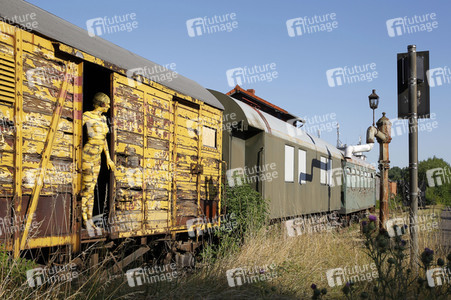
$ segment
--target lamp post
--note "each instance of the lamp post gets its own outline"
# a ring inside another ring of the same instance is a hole
[[[370,107],[373,111],[373,128],[375,125],[375,109],[377,109],[379,102],[379,96],[375,93],[375,89],[373,89],[371,94],[368,96],[369,100],[369,103]]]
[[[379,164],[379,168],[381,176],[380,191],[380,228],[385,228],[389,213],[388,204],[388,185],[389,155],[389,144],[391,140],[391,123],[385,115],[385,112],[381,113],[384,115],[376,122],[377,128],[375,126],[375,109],[377,109],[379,102],[379,97],[373,88],[372,93],[368,96],[370,108],[373,110],[373,126],[369,127],[367,133],[367,143],[374,143],[374,139],[375,137],[380,145]]]

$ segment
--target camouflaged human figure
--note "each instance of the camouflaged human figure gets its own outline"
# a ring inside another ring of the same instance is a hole
[[[83,148],[82,161],[82,188],[81,192],[82,202],[82,215],[84,224],[87,228],[91,227],[95,228],[92,219],[92,215],[94,200],[94,192],[98,177],[101,165],[101,153],[104,151],[107,161],[108,168],[116,172],[115,164],[110,157],[106,136],[109,130],[107,124],[106,117],[102,114],[107,112],[110,107],[110,99],[105,93],[96,93],[93,99],[94,110],[85,112],[83,115],[83,127],[86,123],[87,128],[88,140]]]

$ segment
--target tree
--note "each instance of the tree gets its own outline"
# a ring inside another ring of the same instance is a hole
[[[440,203],[451,207],[451,171],[450,164],[440,158],[435,157],[419,162],[418,167],[418,177],[419,187],[425,194],[425,199],[422,197],[426,204],[435,204]],[[392,167],[389,171],[389,176],[390,180],[398,181],[398,192],[403,195],[404,202],[409,203],[409,196],[408,194],[410,181],[409,174],[409,168]],[[438,182],[433,183],[436,179]],[[428,181],[428,174],[430,175]]]
[[[434,203],[440,203],[451,207],[451,168],[449,163],[440,158],[438,158],[434,157],[420,162],[418,168],[419,183],[420,181],[426,186],[426,198],[427,202]]]
[[[389,169],[389,175],[388,175],[390,180],[394,181],[398,181],[403,179],[403,172],[404,170],[396,166]]]

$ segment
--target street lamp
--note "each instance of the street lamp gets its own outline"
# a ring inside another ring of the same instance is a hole
[[[391,141],[391,122],[386,116],[385,112],[382,113],[382,117],[376,122],[377,128],[375,126],[375,110],[378,106],[379,100],[379,96],[375,93],[375,89],[373,89],[372,94],[368,96],[370,108],[373,110],[373,126],[370,126],[367,131],[367,143],[374,143],[376,138],[380,146],[379,162],[380,178],[380,218],[380,228],[386,228],[386,223],[389,217],[388,196],[388,171],[390,166],[389,155],[389,144]]]
[[[377,109],[379,101],[379,96],[375,93],[375,89],[373,89],[371,94],[367,97],[369,98],[369,103],[370,107],[373,111],[373,126],[375,126],[375,109]]]

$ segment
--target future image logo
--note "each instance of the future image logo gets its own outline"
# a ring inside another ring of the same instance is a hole
[[[123,32],[125,31],[130,32],[134,29],[138,28],[138,23],[136,20],[136,13],[128,13],[128,14],[117,16],[119,15],[115,15],[111,17],[99,17],[87,20],[86,23],[87,30],[90,37],[99,36],[106,34],[110,34],[118,32]]]
[[[11,25],[11,27],[5,26],[1,26],[2,38],[4,33],[14,36],[16,29],[20,29],[26,31],[30,31],[38,29],[39,25],[37,18],[37,14],[33,12],[21,15],[16,15],[5,17],[0,17],[0,21],[7,24]],[[6,40],[7,35],[5,35]]]
[[[25,225],[28,219],[28,215],[27,214],[23,216],[19,215],[0,217],[0,235],[11,235],[15,233],[23,232],[25,228]],[[42,222],[37,222],[35,212],[32,215],[32,222],[30,228],[30,232],[35,233],[38,229]]]
[[[231,169],[226,171],[226,174],[228,181],[229,186],[233,187],[236,186],[242,186],[245,181],[245,176],[244,169],[242,168],[234,168],[236,169]]]
[[[378,77],[378,73],[376,70],[376,63],[371,63],[367,64],[341,67],[330,69],[326,71],[327,82],[330,87],[334,87],[361,82],[371,82]]]
[[[227,82],[230,87],[234,87],[237,85],[251,84],[259,82],[270,82],[278,77],[279,75],[276,69],[276,63],[269,63],[267,64],[241,67],[230,69],[226,71]]]
[[[451,183],[451,170],[448,166],[443,168],[437,168],[431,169],[426,171],[426,175],[429,188],[430,187],[440,186],[444,184]]]
[[[199,237],[205,233],[211,233],[219,231],[228,231],[232,230],[237,227],[237,223],[235,213],[219,216],[220,226],[215,226],[218,222],[218,217],[211,218],[201,217],[191,219],[186,222],[189,237],[196,237],[196,233]]]
[[[158,283],[161,282],[166,281],[170,282],[176,279],[180,275],[178,271],[175,263],[170,264],[150,266],[141,267],[128,270],[125,275],[129,286],[131,287],[140,286],[144,284]]]
[[[71,281],[75,278],[78,278],[78,272],[74,270],[76,270],[76,264],[70,263],[71,264],[60,266],[44,267],[40,267],[29,270],[26,273],[28,285],[33,288],[38,287],[46,283],[59,283],[64,282]]]
[[[102,35],[104,32],[104,22],[103,18],[94,18],[86,21],[86,24],[89,36],[91,36],[92,37],[97,35],[98,36]]]
[[[289,37],[293,37],[325,31],[330,32],[338,27],[338,23],[336,20],[336,13],[329,13],[324,15],[316,15],[309,17],[301,17],[290,19],[286,21],[286,25]]]
[[[402,135],[406,135],[414,129],[408,127],[408,123],[406,120],[395,118],[389,120],[392,124],[391,131],[391,137],[398,137]],[[418,127],[416,130],[419,132],[430,132],[434,129],[438,129],[438,123],[437,118],[435,113],[431,113],[430,118],[426,119],[418,119]]]
[[[240,286],[246,283],[254,283],[266,281],[270,281],[277,276],[276,267],[274,264],[262,266],[261,267],[257,266],[249,268],[247,267],[242,267],[226,270],[226,276],[229,287],[233,287]]]
[[[443,285],[446,282],[450,283],[450,273],[448,269],[446,268],[437,268],[433,269],[427,270],[426,275],[429,287],[435,287]]]
[[[368,264],[360,266],[356,265],[352,267],[348,267],[331,269],[327,270],[326,273],[327,280],[330,287],[340,286],[345,284],[347,282],[355,282],[353,283],[364,281],[371,281],[378,278],[378,274],[377,269],[375,263],[372,263],[368,265]]]
[[[315,216],[317,215],[308,216],[287,220],[285,223],[287,231],[287,236],[292,237],[299,236],[303,234],[309,234],[323,232],[330,232],[339,224],[335,221],[339,218],[335,213],[333,213],[326,215]]]
[[[29,270],[26,272],[28,285],[31,287],[36,287],[41,285],[45,282],[44,271],[43,273],[43,268],[37,268]]]
[[[128,69],[126,73],[129,83],[132,87],[135,83],[142,84],[142,76],[154,82],[164,83],[165,82],[171,82],[175,78],[177,78],[178,74],[176,71],[176,63],[169,63],[171,64],[161,65],[147,66]]]
[[[191,237],[196,237],[196,231],[198,236],[199,236],[203,234],[204,229],[207,225],[206,219],[202,217],[197,217],[199,218],[194,218],[187,221],[186,224],[188,231],[188,235]]]
[[[386,221],[387,234],[391,237],[400,237],[407,234],[411,232],[431,232],[434,230],[438,230],[439,228],[438,216],[434,213],[429,214],[425,214],[416,216],[412,219],[409,217],[399,217],[390,219]]]
[[[401,236],[407,233],[407,225],[404,218],[393,218],[395,219],[391,219],[387,220],[386,225],[387,230],[388,234],[390,237]]]
[[[344,175],[343,170],[342,168],[334,168],[332,169],[327,169],[327,175],[329,179],[329,184],[331,187],[340,186],[343,184]]]
[[[399,36],[403,34],[404,30],[403,27],[404,27],[404,23],[403,18],[393,18],[395,19],[390,19],[386,21],[387,31],[388,29],[388,35],[391,37]]]
[[[126,272],[127,280],[128,283],[130,287],[140,286],[143,285],[143,281],[144,275],[143,268],[134,268],[136,269],[131,269]]]
[[[51,67],[40,67],[28,70],[26,72],[27,83],[28,87],[33,88],[37,85],[52,85],[54,81],[57,82],[62,82],[67,78],[68,82],[69,81],[75,78],[72,74],[66,74],[66,68],[67,67],[63,66],[56,65]]]
[[[415,15],[412,17],[399,17],[387,20],[386,23],[387,30],[389,37],[395,37],[407,34],[411,34],[425,31],[430,32],[434,29],[438,28],[438,22],[435,13],[429,13],[419,16]]]
[[[215,15],[211,17],[204,16],[203,18],[199,17],[186,20],[186,25],[189,37],[194,37],[201,36],[205,34],[211,34],[219,32],[230,32],[233,30],[238,28],[238,23],[236,19],[236,13],[229,13],[222,15]]]
[[[429,69],[426,73],[428,82],[430,87],[434,87],[439,86],[446,84],[450,84],[451,82],[451,70],[446,66],[437,68],[431,69]]]
[[[336,268],[334,269],[329,269],[326,273],[327,280],[330,287],[339,286],[343,285],[346,281],[345,282],[345,277],[343,268]]]
[[[226,174],[228,181],[229,186],[231,187],[254,183],[258,181],[266,181],[271,182],[273,179],[278,178],[278,171],[276,170],[276,166],[275,162],[270,164],[266,164],[261,166],[254,166],[250,168],[246,166],[243,168],[236,168],[227,170]]]
[[[226,275],[228,283],[230,287],[241,286],[245,281],[244,276],[244,272],[242,268],[236,268],[234,269],[230,269],[226,271]]]

